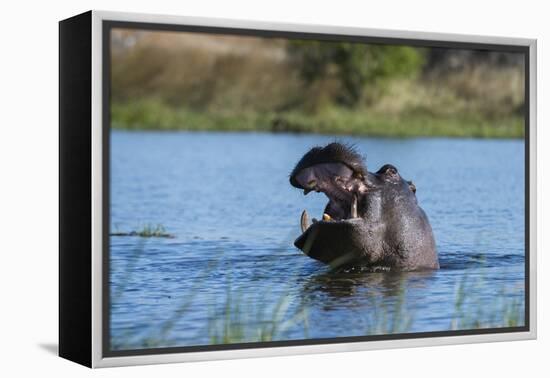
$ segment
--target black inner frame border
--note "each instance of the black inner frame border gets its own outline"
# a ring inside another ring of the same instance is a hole
[[[529,236],[530,226],[530,145],[530,50],[528,46],[471,42],[454,42],[433,40],[336,34],[284,31],[206,26],[103,20],[102,25],[102,191],[103,198],[102,241],[102,357],[116,357],[229,350],[285,347],[390,340],[412,339],[457,336],[526,332],[530,331],[530,240]],[[363,336],[347,336],[332,338],[304,339],[263,342],[148,348],[111,351],[110,318],[110,289],[109,285],[110,271],[110,153],[111,107],[111,31],[115,28],[155,31],[188,32],[256,37],[348,42],[442,48],[522,53],[524,57],[525,81],[524,132],[525,215],[525,265],[524,269],[525,283],[525,326],[511,327],[407,333]]]

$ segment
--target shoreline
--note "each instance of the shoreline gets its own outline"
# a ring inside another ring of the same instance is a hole
[[[516,137],[512,136],[508,137],[493,137],[489,136],[485,137],[467,136],[428,135],[394,136],[375,135],[363,134],[341,134],[329,133],[307,132],[274,131],[264,130],[216,130],[186,129],[182,128],[172,129],[150,128],[136,128],[120,127],[116,125],[111,128],[111,132],[132,133],[180,133],[215,134],[223,135],[224,134],[262,135],[282,136],[286,135],[305,136],[309,135],[339,138],[341,137],[364,138],[380,139],[381,140],[387,139],[391,140],[400,139],[404,140],[421,139],[467,140],[477,140],[481,141],[485,140],[500,141],[520,141],[524,140],[524,136]]]
[[[353,110],[334,108],[327,111],[311,114],[297,111],[277,112],[239,111],[192,110],[184,108],[175,108],[156,102],[147,101],[126,104],[114,103],[111,110],[112,129],[134,131],[193,131],[216,132],[250,132],[331,135],[394,138],[442,137],[449,138],[500,139],[524,139],[524,118],[518,115],[489,119],[474,113],[457,115],[434,115],[424,111],[408,112],[397,114],[386,114],[365,109]]]

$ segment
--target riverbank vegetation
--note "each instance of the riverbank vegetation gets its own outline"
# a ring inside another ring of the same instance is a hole
[[[304,41],[249,37],[180,33],[114,30],[112,44],[112,128],[133,130],[178,130],[288,132],[400,137],[431,136],[521,138],[524,132],[524,61],[520,54],[466,50],[356,44],[352,43]]]

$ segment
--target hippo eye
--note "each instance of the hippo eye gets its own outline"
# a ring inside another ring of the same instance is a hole
[[[398,173],[397,168],[390,164],[386,164],[382,167],[381,167],[377,173],[378,174],[384,174],[390,176],[396,176]]]

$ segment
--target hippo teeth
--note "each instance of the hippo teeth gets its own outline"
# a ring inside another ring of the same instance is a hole
[[[310,222],[308,214],[306,210],[303,210],[300,220],[300,225],[302,233],[306,231],[310,227],[312,223]],[[350,212],[351,218],[358,218],[358,213],[357,208],[358,202],[357,195],[353,194],[353,199],[351,205],[351,210]],[[328,214],[323,212],[322,221],[329,222],[335,220]],[[317,223],[319,221],[313,217],[313,223]]]
[[[351,218],[356,218],[358,217],[357,210],[357,195],[354,194],[351,206]]]
[[[301,215],[301,218],[300,223],[302,232],[304,232],[308,229],[310,225],[308,215],[306,210],[304,210]]]

